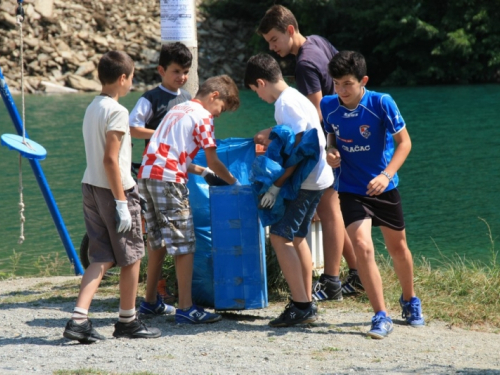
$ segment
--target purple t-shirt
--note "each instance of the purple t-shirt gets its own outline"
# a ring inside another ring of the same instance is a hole
[[[332,78],[328,75],[328,64],[332,57],[338,52],[332,44],[326,39],[317,35],[312,35],[307,37],[306,41],[300,48],[296,57],[296,65],[295,72],[296,84],[298,91],[307,96],[308,95],[321,91],[323,96],[334,94],[334,87]]]

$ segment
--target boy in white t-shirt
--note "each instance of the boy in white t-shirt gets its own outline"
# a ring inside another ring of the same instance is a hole
[[[193,165],[192,161],[200,149],[204,149],[208,167],[212,171],[228,184],[234,184],[238,182],[217,157],[213,119],[225,111],[235,111],[239,106],[239,91],[233,80],[227,74],[210,78],[201,85],[194,99],[177,105],[170,109],[155,131],[144,153],[138,176],[140,190],[146,200],[146,210],[145,217],[148,230],[148,242],[151,249],[148,258],[148,269],[162,263],[167,252],[174,257],[179,297],[175,317],[176,323],[196,324],[216,322],[222,318],[219,314],[211,313],[193,304],[191,293],[195,242],[193,218],[189,201],[189,191],[187,187],[188,173],[202,174],[203,167]],[[150,290],[156,288],[157,278],[148,277],[146,290]]]
[[[262,100],[275,105],[275,117],[276,123],[290,126],[295,134],[295,147],[299,144],[305,131],[316,129],[318,136],[320,153],[318,163],[301,185],[297,199],[293,200],[285,200],[285,213],[282,219],[270,227],[270,238],[282,271],[292,294],[292,300],[279,317],[269,322],[270,326],[281,327],[314,322],[317,318],[317,310],[312,301],[312,265],[311,252],[305,238],[308,232],[313,215],[324,191],[334,183],[332,169],[327,165],[325,148],[326,142],[321,126],[319,116],[313,104],[303,95],[293,88],[288,86],[284,80],[279,66],[275,59],[267,54],[259,54],[250,58],[247,63],[244,84],[257,93]],[[261,199],[260,206],[264,208],[272,208],[283,184],[295,171],[296,165],[286,169],[284,174],[278,178]]]
[[[67,323],[63,334],[65,338],[89,344],[106,338],[96,332],[88,318],[88,310],[104,274],[113,266],[121,267],[119,284],[120,292],[119,318],[113,333],[113,337],[142,338],[154,338],[162,336],[160,330],[146,327],[136,316],[135,304],[137,292],[141,258],[145,255],[141,228],[139,196],[137,186],[131,175],[131,140],[128,122],[128,110],[117,102],[120,97],[125,96],[131,88],[134,69],[134,62],[125,52],[111,51],[102,56],[98,65],[98,75],[102,85],[102,91],[87,108],[83,122],[83,133],[87,165],[82,181],[83,209],[87,233],[89,237],[89,252],[90,264],[83,276],[79,293],[72,317]]]

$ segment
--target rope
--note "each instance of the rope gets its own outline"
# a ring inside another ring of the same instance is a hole
[[[19,5],[17,11],[16,22],[19,26],[20,40],[20,54],[21,76],[21,87],[22,109],[22,128],[23,144],[26,144],[25,137],[25,118],[24,83],[24,67],[23,44],[23,32],[22,23],[24,19],[24,12],[22,6],[22,0],[18,1]],[[24,213],[23,191],[22,176],[22,157],[20,153],[19,158],[19,189],[20,199],[19,203],[20,221],[20,236],[17,243],[22,244],[24,241],[24,224],[25,220]]]

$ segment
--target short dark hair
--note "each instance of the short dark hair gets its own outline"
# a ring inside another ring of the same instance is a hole
[[[359,82],[363,77],[367,75],[367,69],[366,62],[364,57],[361,53],[353,51],[341,51],[332,57],[328,65],[328,71],[330,76],[335,79],[338,79],[348,75],[354,75]]]
[[[298,23],[295,17],[291,11],[287,8],[281,5],[275,5],[267,10],[259,25],[257,29],[257,33],[261,35],[268,33],[274,28],[283,33],[285,33],[289,25],[293,26],[298,33],[299,30]]]
[[[102,85],[115,83],[124,73],[128,77],[133,73],[134,67],[134,62],[129,55],[122,51],[109,51],[103,55],[99,61],[98,66],[98,77]]]
[[[237,110],[240,104],[239,91],[235,83],[232,78],[227,75],[220,75],[218,76],[210,77],[200,86],[198,91],[196,95],[197,98],[201,98],[206,96],[216,91],[220,92],[219,93],[219,99],[223,100],[225,104],[225,111],[233,111]]]
[[[248,61],[246,67],[244,81],[245,87],[249,88],[250,85],[257,86],[257,79],[262,79],[272,83],[276,83],[280,80],[283,79],[282,74],[280,67],[278,63],[271,55],[265,53],[261,53],[251,57]]]
[[[176,42],[169,44],[163,44],[161,48],[159,60],[159,65],[165,69],[172,63],[175,63],[179,65],[183,68],[190,68],[192,64],[192,55],[188,48],[180,42]]]

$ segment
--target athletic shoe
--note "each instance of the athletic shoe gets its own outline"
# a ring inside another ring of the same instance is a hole
[[[347,296],[348,295],[353,295],[358,293],[364,289],[358,274],[356,273],[349,272],[349,273],[346,279],[342,284],[342,294]]]
[[[413,297],[408,301],[404,301],[402,294],[399,301],[402,309],[402,318],[406,320],[407,324],[413,327],[421,327],[425,325],[424,318],[422,312],[420,299],[417,297]]]
[[[99,340],[105,340],[106,338],[98,333],[92,326],[90,319],[81,324],[77,324],[72,318],[67,323],[63,335],[64,337],[71,340],[76,340],[84,344],[88,344],[93,343]]]
[[[312,297],[314,301],[332,300],[337,301],[342,301],[343,297],[342,296],[342,285],[340,281],[336,282],[326,279],[322,275],[318,281],[313,284]]]
[[[142,301],[139,308],[139,313],[142,318],[150,318],[154,316],[165,315],[170,315],[175,313],[175,307],[164,303],[162,297],[158,292],[157,297],[156,304],[151,304],[145,301]]]
[[[298,309],[291,301],[285,308],[284,312],[277,318],[269,322],[269,326],[274,327],[285,327],[292,326],[298,324],[302,324],[311,323],[317,320],[317,313],[316,315],[317,308],[316,306],[316,310],[312,305],[308,308],[304,310]]]
[[[115,325],[115,329],[112,335],[117,338],[132,338],[130,339],[139,338],[157,338],[161,336],[161,331],[156,328],[148,328],[140,319],[136,317],[136,319],[128,323],[123,323],[118,321]]]
[[[177,309],[175,315],[175,322],[179,324],[198,324],[211,323],[219,321],[223,318],[220,314],[206,312],[203,308],[193,305],[187,312],[181,309]]]
[[[377,313],[372,319],[372,323],[371,328],[367,335],[368,336],[375,339],[382,339],[388,336],[393,330],[393,323],[390,317],[386,316],[385,313]]]

